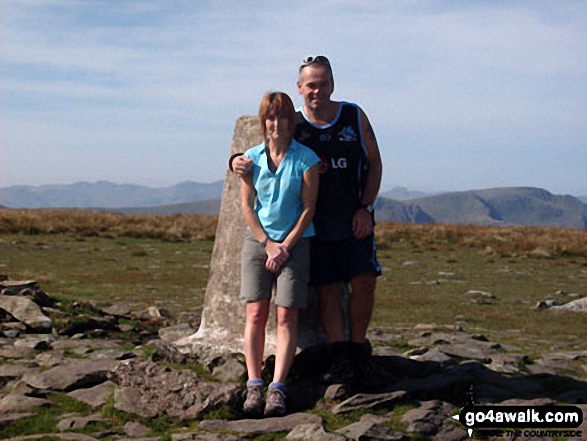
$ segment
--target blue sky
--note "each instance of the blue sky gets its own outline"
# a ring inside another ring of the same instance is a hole
[[[0,11],[0,186],[59,184],[101,180],[163,187],[187,180],[209,182],[224,178],[235,119],[244,114],[256,114],[261,96],[269,90],[284,90],[301,106],[295,84],[299,60],[310,54],[325,54],[331,59],[335,76],[334,99],[358,102],[368,114],[378,139],[384,163],[383,190],[402,185],[412,190],[447,191],[509,186],[537,186],[558,194],[587,195],[587,1],[440,1],[259,1],[1,0]]]

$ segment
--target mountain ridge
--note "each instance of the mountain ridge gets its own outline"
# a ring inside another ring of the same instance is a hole
[[[98,181],[94,183],[82,181],[71,184],[32,186],[23,185],[0,188],[0,204],[12,208],[49,208],[53,207],[68,208],[108,208],[143,207],[199,201],[219,198],[222,192],[223,182],[219,180],[211,183],[200,183],[193,181],[184,181],[172,186],[164,187],[150,187],[131,184],[116,184],[109,181]]]
[[[587,228],[587,198],[567,195],[555,195],[544,189],[535,187],[503,187],[432,194],[408,191],[405,187],[396,187],[390,191],[382,192],[375,205],[377,221],[487,225],[530,225],[577,228]],[[203,184],[192,181],[184,181],[170,187],[148,187],[131,184],[116,184],[108,181],[88,182],[82,181],[70,185],[19,186],[0,188],[0,206],[11,208],[85,208],[129,214],[218,214],[224,181]],[[400,199],[385,197],[391,194],[397,195]]]

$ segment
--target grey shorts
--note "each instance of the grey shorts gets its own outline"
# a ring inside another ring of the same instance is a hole
[[[247,302],[253,302],[265,299],[270,299],[274,285],[276,285],[275,304],[282,307],[303,308],[307,307],[310,260],[310,239],[300,239],[291,252],[289,258],[277,274],[270,273],[265,267],[267,256],[265,249],[248,230],[245,236],[242,254],[241,267],[241,286],[240,299]]]

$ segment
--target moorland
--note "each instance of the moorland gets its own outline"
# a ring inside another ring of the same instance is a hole
[[[378,255],[384,270],[378,284],[373,326],[415,327],[419,324],[457,325],[483,333],[493,340],[515,345],[531,354],[554,350],[583,350],[587,335],[587,314],[569,311],[557,312],[536,308],[538,302],[549,299],[564,303],[587,296],[587,229],[539,227],[490,227],[458,225],[390,223],[382,222],[377,225]],[[186,310],[200,310],[203,303],[217,220],[214,216],[182,215],[128,215],[75,210],[24,210],[0,209],[0,272],[13,280],[34,279],[50,296],[72,300],[94,300],[159,306],[168,309],[172,315]],[[485,293],[481,302],[475,292]],[[396,341],[398,348],[402,348],[403,341]]]

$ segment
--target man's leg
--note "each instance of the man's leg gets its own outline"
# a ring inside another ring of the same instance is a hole
[[[319,299],[322,325],[327,337],[329,343],[344,341],[344,313],[341,296],[341,286],[339,281],[331,284],[319,286],[317,288]]]
[[[372,315],[374,303],[374,296],[376,285],[376,273],[371,271],[366,271],[352,278],[350,282],[352,290],[349,303],[349,325],[350,341],[356,343],[364,343],[366,339],[366,334]]]

